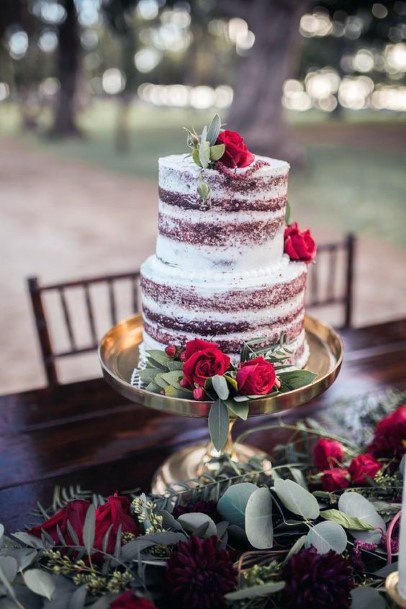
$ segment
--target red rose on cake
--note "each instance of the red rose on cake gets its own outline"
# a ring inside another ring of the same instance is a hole
[[[269,362],[268,362],[261,356],[260,356],[243,363],[241,363],[236,377],[238,388],[238,392],[243,395],[264,395],[270,393],[277,382],[275,370],[274,366]]]
[[[199,339],[194,339],[186,344],[184,353],[183,378],[180,385],[193,387],[196,385],[203,387],[207,379],[217,375],[223,375],[229,367],[231,358],[219,349],[217,344]]]
[[[284,239],[284,252],[289,255],[291,260],[300,261],[308,263],[312,261],[315,257],[317,248],[314,240],[311,235],[310,230],[300,231],[297,223],[293,223],[285,228]]]
[[[254,156],[248,149],[244,142],[244,140],[241,135],[237,132],[229,130],[223,130],[218,136],[216,144],[225,144],[225,151],[223,155],[220,159],[221,163],[230,168],[234,168],[238,167],[241,168],[250,165],[254,160]]]

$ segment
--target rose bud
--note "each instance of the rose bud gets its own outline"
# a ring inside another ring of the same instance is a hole
[[[167,356],[173,358],[176,356],[177,350],[176,346],[174,345],[169,345],[165,348],[165,352]]]
[[[343,489],[348,488],[349,484],[349,473],[347,469],[335,468],[325,470],[321,478],[322,490],[331,492]]]
[[[281,386],[281,382],[279,378],[277,377],[276,376],[274,386],[279,390]]]
[[[193,391],[193,398],[196,400],[201,401],[199,400],[204,400],[205,396],[205,392],[203,388],[201,387],[196,387]]]
[[[335,467],[337,464],[342,462],[344,455],[344,447],[340,442],[326,438],[322,438],[318,440],[313,449],[313,456],[314,462],[319,471]]]
[[[352,483],[358,485],[363,485],[368,484],[367,478],[374,478],[381,468],[381,463],[374,458],[371,454],[368,453],[359,455],[352,460],[348,468],[351,476]]]
[[[181,387],[188,388],[190,387],[190,384],[188,380],[184,377],[181,379],[180,379],[179,383]]]

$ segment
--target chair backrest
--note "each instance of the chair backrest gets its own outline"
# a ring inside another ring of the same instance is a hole
[[[328,307],[332,305],[339,305],[342,310],[343,324],[336,324],[341,328],[351,327],[353,314],[353,296],[356,237],[350,232],[342,241],[318,245],[316,263],[309,268],[309,279],[308,283],[306,309]]]
[[[58,359],[89,353],[97,349],[99,340],[106,330],[124,317],[139,311],[139,271],[91,277],[69,282],[41,285],[37,277],[31,277],[27,280],[46,377],[49,385],[58,385],[59,381],[56,363]],[[52,332],[50,315],[48,315],[48,306],[58,318],[57,331]],[[97,308],[92,290],[102,291],[105,298],[97,298]],[[55,344],[63,341],[64,347],[56,350]],[[120,313],[124,306],[122,300],[126,300],[125,313]],[[123,299],[124,287],[127,298]],[[104,300],[104,308],[100,303]],[[59,341],[54,337],[57,333]]]

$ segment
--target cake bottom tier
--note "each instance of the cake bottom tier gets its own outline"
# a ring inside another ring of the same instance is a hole
[[[141,283],[144,326],[144,344],[146,349],[162,349],[170,343],[182,347],[188,340],[198,337],[215,342],[236,361],[245,342],[258,338],[258,346],[267,346],[278,341],[284,336],[292,353],[290,363],[301,368],[306,364],[309,353],[304,330],[304,303],[307,269],[304,263],[290,261],[285,256],[279,266],[243,274],[228,273],[206,274],[186,272],[163,263],[153,255],[141,267]]]

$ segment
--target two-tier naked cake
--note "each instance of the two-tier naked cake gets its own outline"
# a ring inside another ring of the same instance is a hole
[[[144,326],[144,345],[146,349],[163,349],[170,344],[183,346],[187,340],[198,337],[213,341],[236,361],[244,342],[259,337],[265,347],[286,335],[292,354],[291,363],[298,367],[305,366],[309,353],[304,330],[304,301],[307,267],[300,259],[293,261],[284,251],[285,225],[289,164],[284,161],[252,155],[247,150],[251,163],[245,166],[232,165],[234,160],[201,163],[196,155],[178,154],[159,159],[159,214],[156,253],[145,261],[141,269],[141,280]],[[236,132],[220,132],[214,143],[223,142],[228,153],[226,134]],[[201,144],[197,143],[198,151],[204,155]]]

